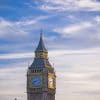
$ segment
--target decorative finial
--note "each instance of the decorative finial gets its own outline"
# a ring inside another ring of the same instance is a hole
[[[43,29],[41,29],[40,36],[41,38],[43,35]]]

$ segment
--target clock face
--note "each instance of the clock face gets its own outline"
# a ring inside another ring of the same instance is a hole
[[[41,86],[42,82],[42,77],[40,76],[33,76],[31,80],[32,86],[37,87]]]
[[[53,88],[53,78],[51,77],[49,77],[48,81],[49,85],[49,88]]]
[[[48,75],[48,88],[53,89],[55,88],[55,79],[54,74],[50,73]]]

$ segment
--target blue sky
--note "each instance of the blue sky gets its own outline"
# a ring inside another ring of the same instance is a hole
[[[25,77],[28,66],[28,64],[31,64],[34,56],[34,51],[38,43],[41,29],[43,29],[43,35],[45,44],[49,52],[50,63],[55,64],[55,68],[57,73],[57,94],[56,96],[57,100],[76,100],[74,99],[81,100],[99,100],[100,98],[100,67],[99,69],[100,63],[99,61],[100,57],[100,0],[0,0],[0,82],[0,99],[5,100],[14,100],[14,97],[16,97],[20,100],[26,100],[25,88],[26,84],[26,77]]]

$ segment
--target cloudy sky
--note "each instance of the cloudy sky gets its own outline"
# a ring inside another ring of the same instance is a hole
[[[26,100],[26,74],[28,66],[32,63],[34,56],[34,51],[38,43],[41,29],[43,29],[43,35],[46,46],[49,52],[49,59],[51,63],[55,68],[57,76],[57,87],[56,100],[100,100],[100,0],[0,0],[0,100],[14,100],[15,96],[20,100]]]

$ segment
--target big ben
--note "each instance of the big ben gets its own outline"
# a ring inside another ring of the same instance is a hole
[[[46,49],[44,44],[43,39],[42,33],[41,32],[39,43],[35,51],[35,57],[33,62],[28,69],[27,74],[27,100],[55,100],[56,86],[56,77],[54,69],[50,63],[49,62],[48,57],[48,53],[47,49]]]

